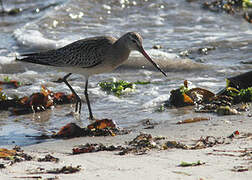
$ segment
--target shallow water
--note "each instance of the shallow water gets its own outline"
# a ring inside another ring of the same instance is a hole
[[[183,0],[141,0],[137,1],[123,0],[118,1],[112,0],[101,1],[95,0],[47,0],[43,1],[21,0],[3,1],[5,9],[21,8],[22,12],[15,16],[6,15],[0,18],[0,36],[2,40],[0,44],[0,80],[7,76],[12,79],[16,79],[26,83],[33,83],[29,86],[23,86],[17,89],[3,90],[10,96],[16,94],[20,96],[29,95],[33,92],[39,92],[42,84],[54,92],[61,91],[70,93],[65,85],[52,82],[65,74],[48,67],[14,62],[14,56],[26,52],[33,52],[60,47],[76,40],[92,36],[107,35],[119,37],[126,32],[131,31],[140,32],[144,39],[144,47],[153,58],[169,74],[167,79],[161,73],[154,70],[150,64],[138,53],[133,53],[127,62],[113,73],[96,75],[90,78],[89,90],[93,111],[96,118],[112,118],[120,127],[136,127],[143,119],[151,119],[156,122],[161,123],[165,122],[173,123],[188,116],[196,116],[191,109],[186,108],[166,110],[162,113],[154,112],[163,101],[168,100],[170,90],[179,87],[185,79],[191,81],[191,86],[197,86],[217,92],[225,86],[225,78],[251,70],[252,65],[240,62],[252,62],[252,26],[241,18],[223,13],[214,13],[202,9],[199,3],[188,3]],[[59,106],[42,113],[20,116],[9,116],[8,112],[0,112],[0,145],[8,145],[12,144],[23,145],[33,144],[41,141],[26,136],[33,136],[58,130],[62,126],[69,122],[74,122],[83,126],[87,124],[87,108],[84,103],[80,120],[65,115],[74,109],[72,105]],[[121,79],[134,82],[138,80],[154,82],[147,85],[138,85],[136,91],[120,98],[104,93],[97,85],[99,81],[106,80],[112,78]],[[84,78],[79,75],[72,75],[69,81],[85,102],[83,93],[84,85]],[[216,47],[206,55],[200,54],[196,51],[184,60],[178,56],[180,52],[189,49],[197,49],[204,47]],[[162,45],[160,50],[151,49],[153,45]]]

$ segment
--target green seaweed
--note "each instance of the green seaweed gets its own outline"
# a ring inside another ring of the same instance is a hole
[[[7,96],[2,90],[0,87],[0,101],[8,100],[7,99],[8,97]]]
[[[205,164],[206,163],[204,163],[199,160],[196,162],[190,163],[182,161],[179,166],[182,167],[195,166],[197,166]]]
[[[166,105],[162,104],[154,111],[157,112],[161,112],[165,111],[165,106]]]
[[[124,94],[129,91],[133,91],[135,88],[135,84],[133,83],[128,82],[123,80],[119,80],[119,81],[110,82],[106,81],[100,82],[99,85],[103,91],[105,91],[109,93],[113,93],[115,95],[119,97],[120,96],[123,94]]]
[[[9,82],[14,81],[16,80],[12,80],[9,76],[5,76],[3,80],[4,82],[11,83]],[[20,86],[22,85],[22,83],[18,81],[16,81],[17,85]]]
[[[252,8],[252,1],[250,0],[242,0],[242,7],[245,8]]]
[[[238,97],[239,97],[241,101],[247,102],[252,101],[252,87],[245,89],[241,89],[238,95]]]
[[[186,93],[189,89],[187,87],[183,86],[181,86],[180,89],[180,91],[182,95]]]
[[[236,103],[243,102],[251,102],[252,100],[252,87],[250,87],[246,89],[241,89],[240,91],[234,88],[229,87],[225,90],[227,91],[227,95],[232,97],[234,98],[234,102]]]
[[[134,82],[134,84],[144,85],[152,83],[149,81],[141,81],[137,80],[139,81]]]
[[[152,83],[149,81],[139,81],[139,80],[135,82],[129,82],[122,80],[117,80],[119,81],[113,80],[112,82],[106,81],[100,82],[99,85],[103,91],[105,91],[109,93],[112,93],[118,97],[129,92],[133,91],[136,87],[136,85],[146,85]]]
[[[8,77],[10,76],[5,76],[3,80],[5,82],[10,82],[12,80]]]

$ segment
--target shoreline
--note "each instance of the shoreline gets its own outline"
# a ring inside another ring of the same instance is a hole
[[[251,155],[252,139],[252,135],[243,138],[243,135],[251,132],[252,123],[251,118],[246,115],[237,115],[233,116],[212,116],[209,121],[199,122],[187,124],[169,124],[165,122],[154,127],[154,129],[134,129],[130,134],[124,135],[100,137],[81,137],[69,139],[51,141],[23,147],[21,149],[34,158],[30,161],[18,162],[0,170],[1,174],[0,179],[28,179],[38,177],[41,179],[51,178],[58,179],[130,179],[198,179],[202,180],[213,179],[233,179],[246,180],[252,177]],[[169,148],[165,150],[150,149],[146,154],[138,155],[131,153],[124,155],[117,155],[118,151],[109,152],[105,151],[72,155],[72,149],[77,145],[89,143],[102,143],[106,145],[122,146],[136,137],[140,132],[144,132],[153,136],[161,136],[166,137],[166,140],[175,141],[188,145],[192,145],[199,137],[213,136],[217,138],[225,138],[237,130],[241,134],[227,142],[229,143],[213,145],[215,146],[196,150],[188,150],[173,148]],[[81,170],[78,172],[70,174],[57,174],[41,173],[29,174],[29,172],[41,169],[52,169],[70,165],[74,167],[80,166]],[[37,159],[43,157],[48,154],[60,159],[58,163],[52,162],[38,162]],[[205,164],[189,167],[178,167],[182,161],[189,162],[197,162],[199,160]],[[247,149],[250,155],[244,155],[241,150]],[[244,171],[242,172],[234,172],[236,171]]]

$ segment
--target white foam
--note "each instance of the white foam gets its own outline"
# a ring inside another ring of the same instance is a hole
[[[21,46],[25,46],[30,48],[37,49],[41,50],[54,49],[61,47],[71,42],[64,40],[58,41],[46,38],[42,33],[37,30],[24,29],[26,28],[24,27],[25,28],[17,29],[13,32],[14,37]]]
[[[197,84],[200,86],[207,87],[214,87],[218,86],[219,83],[215,82],[217,83],[213,82],[202,82]]]
[[[164,101],[170,98],[168,97],[171,95],[162,95],[158,96],[158,97],[151,100],[147,102],[142,105],[143,108],[149,108],[156,107],[159,103]]]
[[[15,59],[14,57],[0,56],[0,64],[4,65],[2,64],[8,64],[12,63]]]
[[[30,30],[18,29],[14,31],[14,36],[19,44],[23,45],[24,46],[41,49],[46,49],[48,48],[55,49],[56,47],[57,42],[53,40],[48,39],[43,36],[43,34],[36,30]]]
[[[37,75],[38,73],[38,72],[30,70],[26,71],[22,74],[25,75]]]

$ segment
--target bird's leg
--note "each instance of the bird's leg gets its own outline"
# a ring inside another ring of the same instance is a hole
[[[88,105],[89,114],[89,118],[92,120],[94,120],[94,118],[92,112],[90,103],[88,95],[88,79],[87,77],[85,85],[85,89],[84,93],[86,98],[87,105]]]
[[[75,112],[77,112],[78,111],[78,107],[79,105],[79,115],[81,112],[81,108],[82,104],[81,99],[74,90],[68,82],[67,79],[72,73],[68,73],[68,74],[64,76],[64,77],[60,80],[66,84],[74,95],[76,99],[76,103]]]
[[[66,79],[73,73],[69,73],[62,78],[60,78],[56,81],[54,82],[61,83],[66,81]]]

